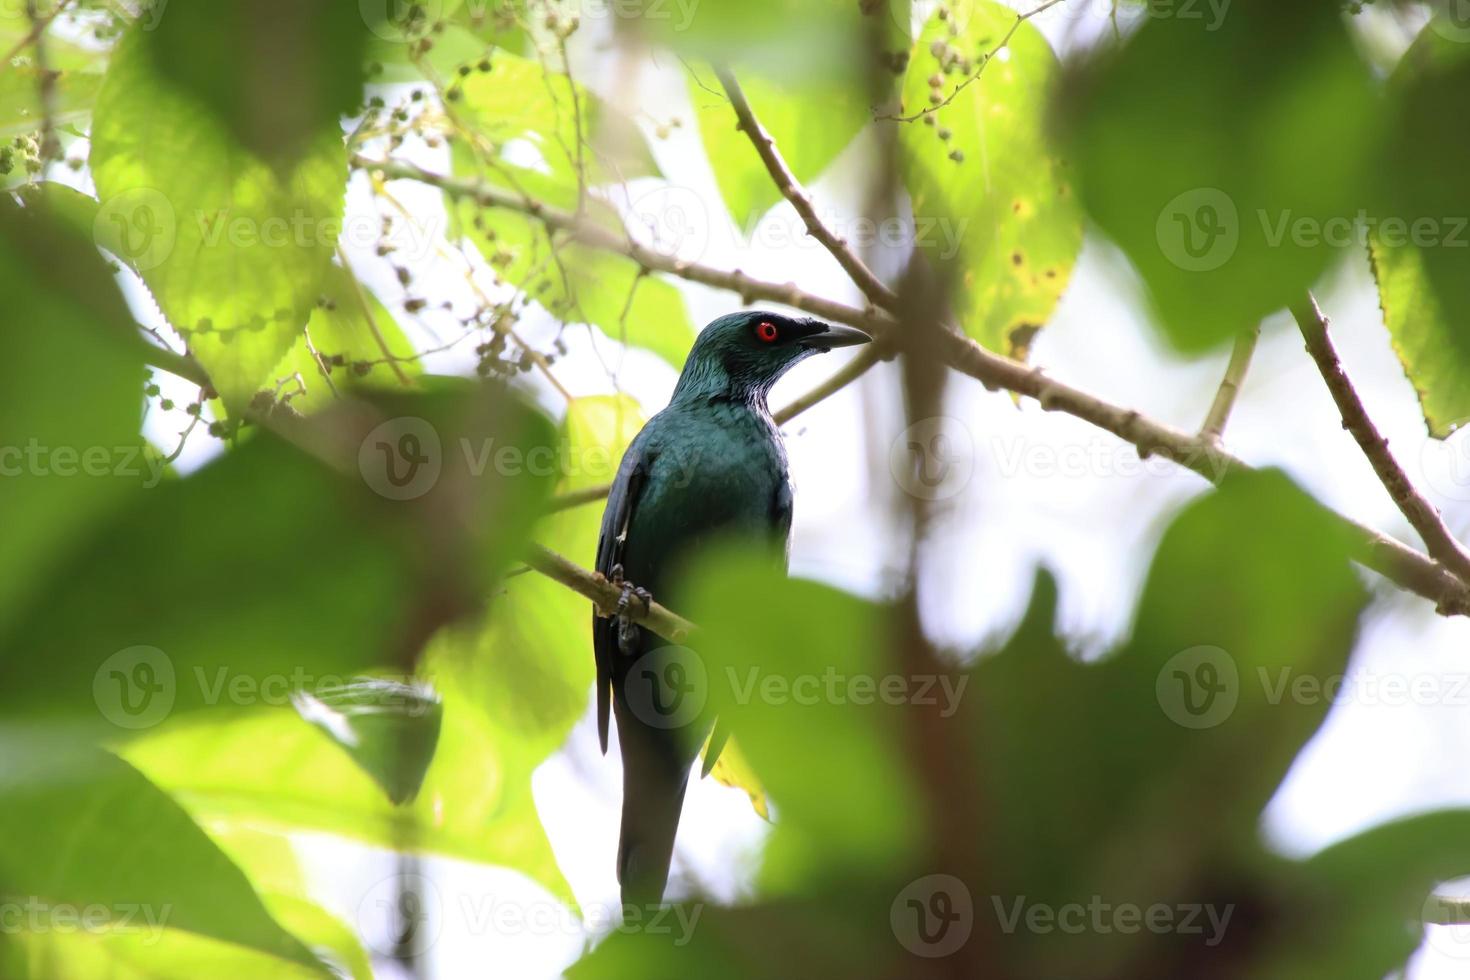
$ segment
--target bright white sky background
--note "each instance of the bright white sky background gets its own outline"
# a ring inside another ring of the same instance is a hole
[[[941,505],[943,536],[930,551],[921,591],[927,626],[944,645],[966,650],[1005,636],[1023,610],[1038,563],[1061,579],[1060,628],[1086,653],[1098,653],[1123,635],[1158,534],[1179,506],[1206,488],[1202,480],[1164,461],[1139,462],[1131,447],[1072,417],[1023,404],[956,375],[950,386],[945,430],[970,472]],[[1470,620],[1438,618],[1426,601],[1388,591],[1369,610],[1341,701],[1266,812],[1262,834],[1283,853],[1302,856],[1390,818],[1470,800]],[[904,548],[882,532],[886,503],[899,491],[888,469],[888,451],[902,427],[895,372],[886,365],[790,424],[786,432],[796,488],[793,571],[866,594],[885,593]],[[751,247],[729,226],[701,149],[677,64],[648,64],[632,79],[617,70],[605,45],[609,19],[586,13],[572,53],[581,79],[635,116],[646,131],[677,116],[684,124],[652,146],[666,173],[679,175],[685,186],[664,191],[660,181],[639,181],[633,195],[652,191],[686,203],[693,229],[679,253],[855,303],[859,295],[784,203],[766,216]],[[1187,430],[1198,428],[1224,368],[1225,354],[1194,361],[1177,360],[1154,338],[1132,272],[1111,246],[1090,237],[1067,294],[1032,352],[1052,376]],[[1252,464],[1281,466],[1329,505],[1371,526],[1418,544],[1346,431],[1293,325],[1283,315],[1269,321],[1226,436],[1227,447]],[[546,893],[513,873],[428,858],[432,977],[554,977],[579,955],[587,938]],[[1470,441],[1429,442],[1415,398],[1390,348],[1364,257],[1355,253],[1319,292],[1347,370],[1398,457],[1463,540],[1470,539]],[[536,799],[561,865],[585,909],[616,908],[615,855],[620,785],[616,750],[601,758],[589,716],[535,778]],[[704,780],[691,786],[676,854],[674,887],[734,900],[746,889],[766,827],[740,793]],[[302,838],[300,850],[325,906],[368,928],[395,866],[388,855],[329,838]],[[577,395],[612,392],[606,362],[651,415],[667,398],[677,374],[662,361],[598,337],[596,356],[585,327],[565,334],[572,351],[554,369],[564,385]],[[867,158],[859,141],[811,189],[825,218],[850,221],[860,208]],[[1109,29],[1107,0],[1070,0],[1034,20],[1056,46]],[[1437,928],[1408,975],[1423,980],[1470,976],[1470,939]],[[469,310],[475,305],[458,268],[420,248],[414,292]],[[352,250],[353,266],[389,308],[400,311],[404,292],[370,247]],[[436,191],[398,183],[393,190],[431,234],[442,236],[446,221]],[[805,362],[779,385],[771,401],[778,406],[826,376],[847,351]],[[457,322],[432,310],[420,319],[399,315],[423,350],[457,334]],[[698,324],[738,307],[731,294],[688,285],[684,292]],[[1359,16],[1386,50],[1402,49],[1412,36],[1372,9]],[[426,370],[467,374],[474,366],[471,343],[426,359]],[[169,450],[188,418],[153,410],[147,434]],[[1382,683],[1390,678],[1429,687],[1422,703],[1383,703]],[[349,192],[348,212],[377,224],[378,208],[360,175]],[[517,931],[496,928],[501,904],[517,907],[542,925]],[[201,433],[180,458],[185,471],[201,465],[219,446]],[[157,324],[159,315],[134,281],[129,290],[141,319]],[[531,313],[523,323],[529,336],[552,337],[555,325]],[[418,147],[420,163],[445,170],[444,153]],[[897,268],[901,255],[875,257],[880,269]],[[549,390],[538,393],[554,409],[561,399]]]

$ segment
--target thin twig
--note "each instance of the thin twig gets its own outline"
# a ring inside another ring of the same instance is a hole
[[[863,348],[825,381],[819,384],[775,413],[773,417],[777,425],[783,425],[859,378],[883,358],[883,347],[875,343]]]
[[[592,600],[601,616],[614,615],[623,589],[600,574],[587,571],[558,554],[533,543],[526,554],[526,564],[536,571]],[[634,600],[626,611],[627,617],[673,643],[685,643],[696,630],[695,624],[672,612],[654,600],[645,607],[641,600]]]
[[[330,375],[329,365],[326,360],[313,344],[310,336],[309,327],[303,327],[303,336],[307,348],[330,392],[335,399],[341,397]]]
[[[1226,370],[1199,434],[1202,440],[1218,443],[1221,439],[1248,370],[1259,336],[1259,326],[1241,333],[1236,338]]]
[[[1470,556],[1449,531],[1437,510],[1413,486],[1406,473],[1391,453],[1387,441],[1377,430],[1344,370],[1328,333],[1329,322],[1309,292],[1303,300],[1293,304],[1291,309],[1305,340],[1307,350],[1315,362],[1341,415],[1343,427],[1353,435],[1380,481],[1404,516],[1423,540],[1429,554],[1447,567],[1463,581],[1470,582]]]
[[[73,0],[64,0],[47,14],[32,19],[32,26],[30,31],[10,48],[0,61],[0,67],[8,67],[13,60],[17,56],[27,47],[33,44],[52,22],[70,6]]]
[[[825,226],[818,217],[810,196],[805,192],[784,160],[771,137],[759,122],[734,75],[725,66],[715,65],[714,70],[737,116],[737,127],[747,135],[780,192],[802,219],[809,234],[820,242],[833,256],[872,303],[891,311],[897,308],[898,297],[862,261],[843,239]]]
[[[60,144],[56,134],[56,82],[59,72],[50,70],[45,31],[62,7],[46,15],[41,15],[37,0],[27,0],[26,11],[32,27],[29,37],[33,52],[38,79],[38,99],[41,112],[41,136],[39,159],[43,166],[60,154]]]
[[[350,281],[355,298],[371,334],[375,342],[384,355],[389,366],[402,385],[411,386],[412,382],[404,370],[400,367],[379,328],[364,289],[353,271],[345,252],[339,244],[337,251],[338,258],[345,274]]]
[[[144,363],[159,368],[200,386],[210,386],[210,380],[202,366],[192,357],[175,351],[168,347],[150,342],[140,333],[131,334],[131,341],[135,347],[139,349]],[[140,325],[140,330],[146,330],[156,336],[156,332]]]

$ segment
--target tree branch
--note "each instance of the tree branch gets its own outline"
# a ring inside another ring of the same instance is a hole
[[[610,616],[614,614],[623,590],[600,574],[587,571],[562,556],[539,545],[531,544],[525,562],[534,570],[586,597],[594,603],[599,616]],[[628,618],[673,643],[685,643],[697,629],[694,624],[656,602],[651,602],[646,610],[640,601],[634,600],[625,612]]]
[[[140,326],[139,331],[134,331],[132,341],[141,350],[144,363],[163,370],[203,387],[211,387],[210,379],[201,365],[193,358],[149,341],[142,335]]]
[[[586,244],[626,255],[649,270],[737,293],[746,304],[758,299],[781,303],[829,320],[865,329],[881,342],[894,334],[898,321],[878,309],[863,310],[805,292],[794,284],[756,280],[739,270],[722,270],[665,256],[607,228],[583,225],[572,215],[534,199],[482,183],[440,176],[412,165],[354,157],[355,165],[378,170],[388,178],[417,180],[489,207],[499,207],[528,214],[553,228],[569,229]],[[1044,410],[1065,412],[1110,432],[1137,447],[1141,456],[1161,455],[1217,484],[1230,472],[1251,470],[1248,464],[1204,440],[1105,401],[1046,376],[1042,370],[989,351],[953,330],[937,331],[939,353],[951,368],[976,379],[992,389],[1003,389],[1038,400]],[[1385,535],[1328,510],[1356,541],[1356,560],[1399,586],[1433,601],[1441,614],[1470,615],[1470,585],[1425,555]]]
[[[734,75],[725,66],[715,65],[714,70],[737,116],[737,127],[747,135],[780,192],[802,219],[809,234],[820,242],[833,256],[852,280],[874,304],[891,311],[897,309],[898,297],[862,261],[843,239],[825,226],[818,217],[811,199],[801,186],[785,162],[771,137],[760,124]]]
[[[1201,439],[1215,443],[1220,441],[1249,367],[1259,336],[1260,328],[1258,324],[1254,329],[1243,332],[1237,336],[1225,373],[1199,434]]]
[[[884,357],[882,349],[876,342],[863,348],[842,367],[832,374],[828,379],[797,398],[774,414],[773,418],[778,426],[785,424],[846,386],[865,373]]]
[[[1404,470],[1390,452],[1387,440],[1376,429],[1345,371],[1328,333],[1329,322],[1309,292],[1304,299],[1290,307],[1305,340],[1307,350],[1314,360],[1341,415],[1343,427],[1353,435],[1380,481],[1404,516],[1423,540],[1429,553],[1463,581],[1470,582],[1470,557],[1449,531],[1437,510],[1415,489]]]

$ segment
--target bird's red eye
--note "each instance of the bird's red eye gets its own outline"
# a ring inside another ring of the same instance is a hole
[[[777,340],[778,334],[777,327],[772,323],[768,321],[761,321],[756,328],[756,333],[759,339],[766,343],[771,343]]]

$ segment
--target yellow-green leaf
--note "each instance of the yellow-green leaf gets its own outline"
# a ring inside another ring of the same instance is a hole
[[[91,166],[102,205],[96,227],[99,243],[129,263],[143,277],[170,323],[183,335],[229,407],[242,408],[297,339],[319,294],[339,232],[346,175],[345,148],[337,128],[322,132],[284,179],[268,163],[250,152],[199,102],[158,77],[135,28],[116,53],[97,101],[92,137]]]
[[[1385,323],[1401,363],[1416,392],[1431,435],[1442,439],[1470,418],[1470,263],[1470,195],[1463,186],[1466,167],[1470,165],[1470,143],[1461,127],[1444,124],[1458,112],[1470,77],[1470,50],[1446,23],[1427,26],[1402,60],[1389,84],[1396,130],[1386,142],[1386,157],[1378,170],[1383,200],[1370,227],[1369,248]]]
[[[969,74],[980,74],[927,118],[899,123],[906,185],[912,202],[916,245],[951,276],[954,312],[969,335],[994,350],[1024,359],[1032,338],[1050,316],[1066,286],[1082,244],[1082,218],[1064,163],[1044,136],[1045,99],[1058,71],[1057,59],[1041,34],[1029,23],[1020,24],[1003,50],[986,60],[1016,24],[1015,11],[987,0],[974,0],[943,19],[932,16],[917,43],[904,85],[903,111],[910,116],[931,106],[931,79],[940,78],[942,98],[951,95]]]
[[[719,757],[708,775],[722,785],[741,790],[746,793],[755,812],[766,820],[770,819],[768,798],[759,777],[743,754],[736,740],[732,738],[725,743]]]

